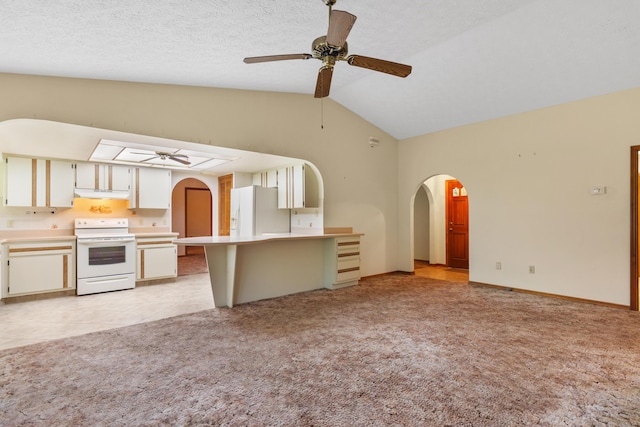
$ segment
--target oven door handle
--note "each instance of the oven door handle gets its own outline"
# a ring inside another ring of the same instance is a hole
[[[108,240],[98,239],[77,239],[77,244],[90,245],[88,244],[95,245],[109,245],[113,246],[115,244],[121,243],[134,242],[136,238],[125,238],[121,239]]]

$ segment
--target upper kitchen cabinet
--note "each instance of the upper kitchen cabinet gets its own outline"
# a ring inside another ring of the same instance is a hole
[[[57,160],[35,159],[23,157],[5,157],[5,206],[30,207],[73,207],[75,174],[74,164],[70,162]]]
[[[171,206],[171,170],[146,167],[138,167],[134,169],[134,182],[132,190],[132,196],[130,200],[130,208],[135,209],[140,209],[144,208],[151,209],[169,209]]]
[[[259,172],[253,174],[253,179],[252,184],[263,187],[272,188],[278,187],[277,175],[278,171],[276,170],[269,170],[267,171]]]
[[[302,163],[287,167],[277,169],[278,204],[278,208],[312,208],[319,207],[319,192],[317,179],[312,169],[307,165]]]
[[[75,185],[76,189],[90,190],[104,192],[123,192],[128,193],[131,187],[131,168],[127,166],[90,163],[78,163],[76,167],[76,176]]]

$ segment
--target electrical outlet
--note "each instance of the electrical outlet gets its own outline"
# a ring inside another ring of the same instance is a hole
[[[534,265],[530,265],[529,268],[529,273],[531,274],[535,274],[535,267]]]
[[[501,262],[496,262],[496,267],[495,265],[496,270],[500,270],[502,269],[502,265]]]

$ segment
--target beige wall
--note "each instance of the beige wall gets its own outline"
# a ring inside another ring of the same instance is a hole
[[[628,305],[630,292],[629,287],[630,203],[629,146],[640,145],[640,88],[408,139],[399,142],[399,267],[404,270],[411,270],[412,205],[415,192],[425,179],[440,173],[453,175],[465,184],[469,194],[470,234],[470,280],[480,282]],[[607,186],[607,195],[591,196],[590,189],[595,186]],[[535,265],[536,274],[529,274],[528,265]],[[502,262],[502,271],[495,270],[496,261]]]
[[[45,119],[307,159],[318,167],[325,184],[324,226],[353,226],[356,231],[364,232],[362,256],[365,276],[398,269],[412,271],[412,203],[416,190],[427,178],[439,174],[451,174],[463,182],[469,193],[470,223],[470,280],[620,304],[629,304],[629,146],[640,145],[640,88],[403,140],[397,143],[393,138],[330,100],[319,101],[305,95],[40,77],[0,74],[0,121],[17,118]],[[607,186],[606,196],[588,195],[592,186]],[[378,149],[367,146],[370,135],[382,140]],[[528,265],[536,265],[536,274],[528,274]],[[324,110],[324,129],[321,129],[321,106]],[[496,261],[502,262],[502,271],[495,270]]]
[[[22,118],[49,120],[107,129],[281,155],[308,160],[320,170],[324,184],[324,225],[328,227],[352,226],[356,231],[365,233],[362,242],[362,271],[366,276],[395,270],[397,266],[397,194],[398,182],[397,141],[385,133],[329,99],[320,101],[309,95],[288,94],[166,85],[141,84],[105,81],[0,74],[0,121]],[[373,136],[382,141],[378,148],[370,148],[367,141]],[[52,137],[52,144],[64,143]],[[322,107],[325,127],[321,128]]]

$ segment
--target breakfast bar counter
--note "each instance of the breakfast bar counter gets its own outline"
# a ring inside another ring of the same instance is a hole
[[[360,255],[359,246],[361,233],[309,234],[285,233],[272,233],[249,237],[211,236],[175,239],[174,243],[179,245],[204,247],[215,307],[232,307],[239,304],[324,288],[334,289],[357,284],[360,277]]]

